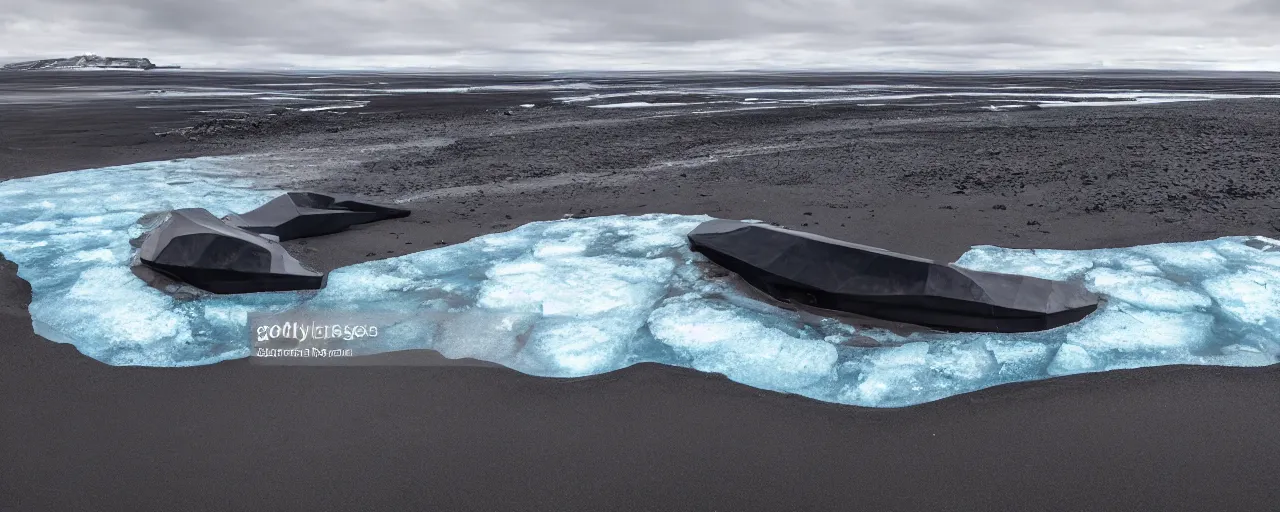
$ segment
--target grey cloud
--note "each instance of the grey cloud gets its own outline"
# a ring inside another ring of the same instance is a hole
[[[212,0],[197,2],[162,0],[0,0],[0,57],[50,55],[94,49],[166,54],[189,63],[295,62],[305,66],[329,58],[411,65],[473,61],[499,67],[514,63],[546,66],[623,67],[637,65],[704,68],[767,65],[783,67],[889,59],[881,64],[941,68],[1077,65],[1094,61],[1185,62],[1199,67],[1220,60],[1234,65],[1278,66],[1276,25],[1280,0],[1077,0],[1072,2],[1001,0],[393,0],[339,3],[328,0]]]
[[[1280,16],[1280,0],[1253,0],[1238,7],[1238,12],[1245,14],[1261,14],[1275,16]]]

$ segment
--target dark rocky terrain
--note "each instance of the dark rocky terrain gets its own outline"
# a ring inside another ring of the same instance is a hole
[[[263,367],[240,361],[190,369],[110,368],[32,334],[26,308],[30,290],[7,262],[0,283],[0,324],[9,334],[0,344],[0,510],[150,509],[287,510],[439,508],[449,510],[754,510],[860,508],[871,510],[1267,510],[1279,501],[1280,443],[1269,429],[1280,421],[1280,368],[1167,367],[1089,375],[1005,386],[896,411],[841,407],[740,386],[717,376],[647,365],[588,379],[541,380],[501,369],[466,367]],[[823,106],[663,117],[649,109],[595,109],[557,103],[545,92],[381,96],[362,109],[308,112],[267,109],[236,115],[177,108],[139,108],[127,101],[74,106],[0,105],[0,179],[142,161],[206,155],[249,154],[259,172],[299,188],[365,194],[414,209],[413,215],[288,244],[291,254],[324,269],[436,247],[533,221],[576,215],[664,212],[761,219],[866,244],[950,261],[975,244],[1049,248],[1090,248],[1244,235],[1280,236],[1280,101],[1254,100],[996,112],[965,108]],[[250,80],[196,76],[190,80]]]
[[[1274,172],[1280,152],[1280,127],[1270,115],[1280,102],[1262,100],[1108,108],[1050,109],[1022,112],[915,112],[831,106],[702,116],[653,117],[641,112],[616,113],[573,107],[518,109],[507,116],[502,108],[476,109],[439,121],[439,113],[406,112],[398,103],[370,105],[388,112],[362,116],[285,114],[262,121],[215,124],[197,144],[214,153],[261,146],[265,134],[288,134],[296,145],[310,147],[365,147],[358,158],[296,184],[300,187],[370,195],[388,201],[405,200],[434,219],[443,216],[473,226],[460,233],[432,231],[451,243],[512,223],[506,217],[550,219],[563,216],[647,212],[704,213],[727,218],[755,218],[940,259],[952,259],[974,244],[1020,247],[1079,248],[1207,239],[1227,235],[1275,235],[1280,229],[1280,174]],[[322,151],[298,153],[298,158],[331,159]]]

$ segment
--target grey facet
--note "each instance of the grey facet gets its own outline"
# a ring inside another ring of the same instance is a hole
[[[862,245],[763,224],[716,219],[699,225],[688,236],[693,249],[741,277],[748,283],[779,300],[886,320],[954,331],[1025,332],[1050,329],[1082,319],[1098,308],[1100,298],[1079,284],[1016,275],[977,271]]]
[[[381,220],[409,216],[408,210],[374,204],[346,197],[306,192],[289,192],[250,212],[230,215],[224,219],[228,224],[252,232],[276,237],[281,241],[336,233],[355,225]]]
[[[292,257],[279,244],[243,230],[228,225],[204,209],[181,209],[172,211],[167,219],[147,235],[139,248],[138,259],[142,264],[169,277],[207,291],[220,294],[319,289],[325,285],[326,275],[308,268]]]

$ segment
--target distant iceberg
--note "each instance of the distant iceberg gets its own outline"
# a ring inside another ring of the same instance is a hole
[[[1,69],[7,71],[45,70],[58,69],[83,69],[90,68],[113,69],[138,69],[147,70],[161,68],[178,68],[178,66],[158,66],[154,64],[147,58],[137,58],[103,57],[91,54],[87,54],[68,58],[50,59],[20,62],[4,65]]]

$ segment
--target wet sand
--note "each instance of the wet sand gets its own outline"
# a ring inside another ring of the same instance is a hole
[[[211,510],[325,510],[431,508],[450,510],[752,510],[855,508],[873,510],[1266,510],[1279,501],[1280,440],[1270,431],[1280,420],[1280,368],[1164,367],[1086,375],[1003,386],[906,409],[868,409],[835,405],[744,387],[717,376],[647,364],[584,380],[538,379],[500,368],[461,366],[278,367],[238,361],[189,369],[111,368],[33,335],[26,309],[30,290],[6,262],[0,278],[0,326],[4,327],[0,365],[0,510],[156,509]],[[951,260],[976,243],[1015,247],[1088,248],[1280,232],[1278,102],[1263,100],[1001,113],[836,107],[653,118],[650,113],[551,106],[546,94],[522,93],[465,96],[416,95],[376,100],[359,114],[288,114],[182,136],[154,134],[199,123],[202,115],[117,102],[75,111],[0,105],[0,178],[185,156],[276,152],[284,162],[344,160],[296,185],[407,201],[415,215],[290,244],[291,252],[323,269],[454,243],[535,220],[620,213],[703,213],[726,218],[754,218],[929,257]]]

